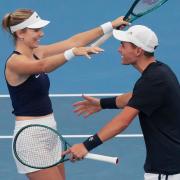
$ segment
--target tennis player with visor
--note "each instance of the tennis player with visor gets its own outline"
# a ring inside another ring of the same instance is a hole
[[[76,56],[84,56],[91,59],[90,54],[96,54],[104,51],[98,47],[84,47],[92,42],[99,37],[111,31],[118,26],[123,24],[127,26],[127,22],[123,21],[123,17],[120,17],[111,22],[108,22],[88,31],[77,34],[66,40],[47,45],[40,45],[40,40],[44,34],[42,29],[49,24],[49,21],[41,19],[37,12],[27,9],[17,9],[17,10],[6,15],[3,19],[2,24],[4,29],[11,34],[14,40],[14,50],[7,60],[5,70],[5,76],[13,108],[13,112],[16,120],[15,124],[14,135],[23,127],[30,124],[40,124],[48,126],[55,129],[57,128],[49,95],[50,82],[47,73],[51,72],[62,66],[72,59]],[[64,166],[63,164],[43,170],[34,169],[21,164],[14,156],[17,167],[19,173],[26,174],[29,180],[65,180],[65,175]],[[53,139],[45,136],[43,136],[43,132],[33,132],[39,141],[50,143],[49,142],[53,143]],[[25,144],[27,140],[25,137],[24,142]]]
[[[84,141],[83,143],[74,145],[62,154],[73,154],[73,159],[80,159],[84,157],[86,153],[104,142],[120,133],[128,127],[130,123],[134,120],[136,116],[139,116],[140,123],[146,147],[146,158],[144,166],[145,173],[144,178],[146,180],[180,180],[180,85],[176,76],[169,66],[164,63],[157,60],[154,54],[156,47],[159,45],[157,35],[149,28],[142,25],[135,25],[125,31],[115,30],[113,32],[114,37],[121,42],[121,44],[118,50],[121,55],[122,65],[131,65],[141,73],[140,77],[134,85],[133,92],[126,93],[116,97],[100,99],[88,96],[83,96],[84,100],[74,104],[76,113],[85,117],[89,116],[104,109],[122,109],[122,111],[110,121],[98,132],[93,136]]]

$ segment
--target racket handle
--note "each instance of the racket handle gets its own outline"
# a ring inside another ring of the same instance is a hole
[[[88,153],[85,157],[85,158],[94,160],[101,161],[114,164],[118,164],[119,160],[118,157],[114,157],[102,155],[90,153]]]
[[[108,32],[110,33],[105,34],[96,41],[90,45],[92,46],[90,47],[99,46],[100,46],[107,40],[112,36],[112,32]]]

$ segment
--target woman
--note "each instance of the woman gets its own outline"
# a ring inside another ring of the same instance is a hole
[[[14,12],[8,14],[4,17],[2,22],[3,28],[13,36],[15,44],[15,49],[8,59],[5,68],[5,75],[7,84],[14,109],[13,112],[16,120],[14,134],[15,135],[19,129],[29,124],[41,124],[49,126],[56,129],[56,122],[54,119],[53,112],[50,99],[48,95],[50,83],[46,73],[48,73],[62,66],[75,56],[85,56],[90,59],[90,54],[98,53],[104,50],[98,47],[82,47],[93,41],[100,36],[111,31],[118,26],[122,24],[127,25],[128,23],[124,21],[122,17],[118,18],[115,20],[104,24],[99,27],[93,29],[73,36],[65,41],[43,46],[39,45],[39,40],[44,36],[42,28],[49,24],[50,21],[42,20],[36,12],[28,9],[19,9]],[[63,164],[50,168],[42,170],[30,168],[23,165],[15,158],[16,165],[19,173],[26,174],[30,180],[65,180],[65,172]]]

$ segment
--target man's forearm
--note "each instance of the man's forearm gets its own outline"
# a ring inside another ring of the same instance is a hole
[[[101,98],[100,100],[100,104],[102,109],[121,109],[125,107],[132,96],[132,93],[126,93],[115,97],[105,98]]]
[[[132,96],[132,93],[130,92],[128,93],[127,93],[120,95],[116,97],[116,106],[121,109],[125,107],[128,103]]]

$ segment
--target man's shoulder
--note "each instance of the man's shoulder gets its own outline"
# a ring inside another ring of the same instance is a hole
[[[161,80],[159,79],[163,80],[164,79],[165,81],[167,75],[168,76],[171,72],[172,74],[172,71],[170,67],[166,64],[160,61],[155,62],[157,63],[153,63],[151,67],[149,68],[148,69],[145,73],[142,74],[141,78],[147,80],[145,81]]]

